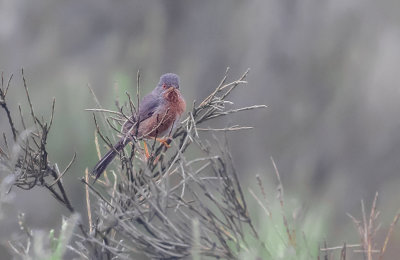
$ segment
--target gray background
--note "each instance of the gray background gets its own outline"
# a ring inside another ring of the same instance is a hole
[[[366,1],[362,0],[316,0],[294,1],[290,0],[208,1],[130,1],[120,0],[54,1],[0,0],[0,69],[5,75],[16,74],[8,97],[15,111],[18,102],[27,109],[19,70],[24,67],[32,97],[38,112],[47,115],[53,95],[57,99],[55,124],[50,140],[50,159],[65,167],[75,150],[79,156],[66,180],[73,202],[83,207],[84,195],[82,186],[78,180],[86,167],[91,167],[96,161],[93,138],[94,129],[91,114],[83,110],[95,106],[87,87],[89,83],[105,107],[114,109],[113,100],[123,97],[125,89],[134,93],[136,71],[141,69],[143,92],[148,92],[154,87],[162,73],[175,72],[181,76],[182,91],[190,107],[193,99],[200,100],[219,84],[227,66],[231,67],[228,79],[235,80],[250,66],[249,84],[235,93],[232,98],[236,105],[268,104],[267,110],[230,117],[223,125],[237,124],[256,126],[252,131],[228,135],[237,166],[244,180],[253,180],[255,174],[273,176],[273,168],[269,158],[273,155],[281,174],[287,196],[296,198],[307,206],[324,205],[329,209],[330,219],[326,237],[331,244],[339,244],[345,240],[359,241],[346,212],[359,216],[361,198],[370,203],[376,191],[380,192],[380,206],[386,227],[399,206],[400,132],[400,87],[400,2],[395,0]],[[16,211],[26,211],[28,223],[34,227],[47,229],[59,226],[61,214],[69,214],[46,194],[36,189],[31,192],[18,192],[12,206],[7,206],[7,218],[2,220],[0,234],[5,242],[16,229]],[[5,114],[0,111],[0,131],[8,131]],[[116,86],[124,90],[116,92]]]

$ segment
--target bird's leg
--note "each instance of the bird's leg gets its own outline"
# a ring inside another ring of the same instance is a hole
[[[168,138],[155,138],[156,140],[157,141],[163,144],[166,148],[170,148],[171,146],[168,142],[170,138],[166,137]]]
[[[148,148],[148,147],[145,141],[143,141],[145,153],[146,158],[149,159],[150,158],[150,154]]]
[[[162,144],[167,148],[170,148],[171,146],[168,142],[170,138],[154,138],[154,139]],[[144,141],[143,140],[144,149],[146,158],[149,159],[151,156],[147,143]]]

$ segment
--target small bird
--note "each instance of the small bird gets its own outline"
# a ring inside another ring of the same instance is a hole
[[[180,92],[179,78],[176,74],[168,73],[161,76],[159,82],[153,91],[145,96],[140,102],[138,110],[136,115],[132,115],[122,126],[122,133],[124,136],[97,162],[92,171],[92,175],[95,176],[95,181],[99,178],[102,173],[120,151],[135,137],[148,139],[153,138],[162,143],[168,147],[167,138],[162,138],[169,134],[179,121],[186,108],[186,104],[184,99]],[[150,156],[145,141],[144,146],[147,158]]]

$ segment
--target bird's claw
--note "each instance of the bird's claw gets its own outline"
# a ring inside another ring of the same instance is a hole
[[[169,148],[172,146],[167,142],[171,139],[169,138],[156,138],[156,140],[160,142],[162,144],[167,148]]]

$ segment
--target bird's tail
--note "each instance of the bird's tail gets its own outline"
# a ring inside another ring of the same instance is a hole
[[[91,172],[92,175],[96,177],[93,183],[98,179],[106,168],[112,161],[115,158],[119,151],[120,151],[125,147],[126,143],[125,141],[124,143],[124,139],[123,137],[120,141],[115,144],[113,148],[108,151],[96,164]]]

